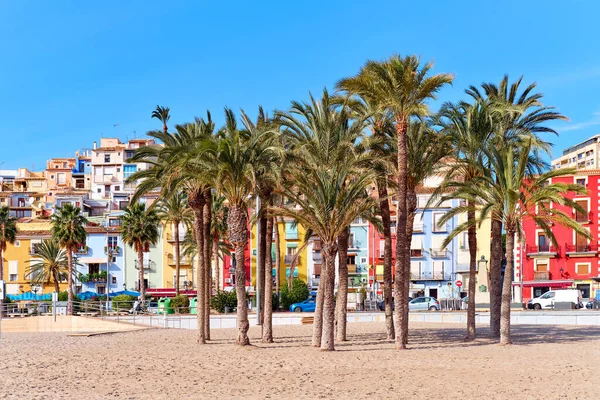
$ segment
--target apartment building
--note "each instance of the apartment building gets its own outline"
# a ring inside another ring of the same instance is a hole
[[[567,148],[563,152],[561,157],[552,160],[552,168],[557,169],[555,168],[573,167],[579,169],[595,169],[600,168],[600,134],[592,137],[582,142]]]

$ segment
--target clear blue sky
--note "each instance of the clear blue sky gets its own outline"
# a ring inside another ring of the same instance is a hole
[[[354,74],[367,58],[382,59],[394,53],[422,55],[423,60],[435,60],[435,71],[455,73],[455,84],[441,92],[439,101],[461,99],[466,86],[487,81],[498,82],[506,72],[514,79],[523,74],[526,82],[537,82],[547,104],[555,106],[571,120],[556,125],[561,134],[555,141],[555,156],[565,147],[600,132],[600,45],[598,31],[600,6],[593,1],[469,1],[441,2],[449,7],[436,6],[437,2],[305,1],[301,2],[203,1],[31,1],[0,1],[0,157],[1,169],[24,167],[42,169],[47,158],[72,155],[78,148],[89,147],[102,136],[126,139],[160,127],[157,121],[149,118],[156,104],[172,107],[172,123],[186,122],[210,109],[220,123],[224,106],[246,109],[252,116],[260,103],[268,110],[287,107],[291,99],[305,100],[309,90],[316,94],[324,87],[332,88],[337,79]]]

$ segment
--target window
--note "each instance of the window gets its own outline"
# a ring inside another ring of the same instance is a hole
[[[57,184],[61,185],[65,185],[66,183],[66,173],[57,173]]]
[[[358,247],[358,243],[355,241],[355,237],[354,233],[350,233],[348,240],[348,241],[349,248],[356,248]]]
[[[296,223],[294,222],[286,222],[285,224],[286,234],[285,236],[286,240],[297,240],[298,238],[298,228]]]
[[[99,187],[97,190],[97,193],[101,193],[102,191],[101,187],[100,189]]]
[[[459,237],[460,239],[460,249],[464,251],[466,251],[469,249],[468,236],[468,232],[461,232]]]
[[[20,240],[15,240],[14,245],[14,247],[20,247],[21,243],[20,244]]]
[[[117,166],[116,171],[118,174],[121,170],[121,168],[119,167],[118,168]]]
[[[138,170],[136,165],[124,165],[124,169],[123,170],[124,174],[124,178],[127,179]]]
[[[549,252],[550,250],[549,242],[547,237],[545,233],[543,233],[539,232],[537,237],[538,243],[538,251],[541,252]]]
[[[120,191],[120,186],[115,186],[115,190],[114,188],[115,191]]]
[[[548,291],[550,292],[546,292],[544,295],[540,296],[540,298],[545,299],[554,298],[555,296],[555,292],[553,291]]]
[[[291,256],[295,255],[297,251],[297,247],[287,247],[286,254],[286,255]]]
[[[100,264],[96,263],[92,263],[88,264],[88,273],[91,274],[99,274],[100,270]]]
[[[347,264],[350,265],[355,265],[356,263],[356,256],[354,255],[352,255],[347,257]]]
[[[110,154],[105,154],[104,157],[104,162],[106,163],[110,162]]]
[[[111,284],[115,285],[116,283],[117,285],[117,277],[115,276],[111,276]]]
[[[582,186],[586,186],[586,178],[577,178],[576,180],[576,184]]]
[[[435,232],[445,232],[447,231],[446,224],[440,224],[440,221],[444,214],[442,213],[433,213],[433,222],[432,231]]]
[[[576,263],[575,266],[576,274],[579,275],[587,275],[591,273],[591,264],[589,263]]]
[[[100,295],[104,295],[106,292],[106,287],[102,285],[99,285],[95,288],[97,289],[97,293]]]
[[[575,203],[584,210],[584,212],[578,211],[580,210],[575,210],[575,218],[577,222],[588,222],[589,220],[588,214],[589,206],[588,208],[589,202],[590,201],[586,199],[584,200],[576,200]]]
[[[9,281],[13,282],[18,280],[18,274],[9,274]]]
[[[53,180],[55,179],[55,175],[50,175],[50,179]]]
[[[411,256],[412,257],[422,257],[423,255],[422,236],[418,235],[420,236],[413,236],[411,240],[410,250]]]
[[[537,208],[537,214],[540,216],[545,216],[550,215],[551,204],[548,202],[541,202],[536,206]]]
[[[108,239],[108,245],[109,247],[114,249],[117,247],[117,243],[118,239],[116,236],[109,236]]]
[[[535,263],[535,272],[548,272],[549,270],[549,263],[547,259],[537,259]]]
[[[9,281],[18,281],[18,261],[10,261],[8,262],[9,276]]]
[[[361,257],[360,259],[360,263],[364,265],[365,264],[367,264],[367,257]]]
[[[576,252],[584,252],[588,251],[588,240],[584,235],[577,233],[576,232],[575,246]]]

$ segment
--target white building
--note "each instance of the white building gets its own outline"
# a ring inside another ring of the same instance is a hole
[[[597,169],[600,165],[600,133],[580,143],[565,149],[561,157],[557,158],[552,161],[552,168],[574,167],[578,169]]]

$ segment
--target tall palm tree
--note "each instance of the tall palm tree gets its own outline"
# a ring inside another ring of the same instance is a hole
[[[64,206],[57,208],[51,219],[52,225],[51,229],[52,237],[60,246],[66,250],[68,263],[68,301],[67,312],[71,315],[73,311],[73,264],[73,255],[80,243],[85,243],[87,235],[85,226],[88,222],[86,218],[82,216],[80,208],[66,203]]]
[[[133,203],[125,210],[125,214],[121,218],[121,227],[123,242],[132,247],[137,254],[137,266],[139,270],[139,290],[142,304],[145,304],[145,297],[146,289],[144,279],[144,258],[143,253],[149,251],[149,247],[157,243],[159,236],[159,231],[160,219],[155,209],[146,210],[146,205],[142,203]]]
[[[69,271],[68,259],[66,251],[60,246],[56,240],[51,239],[49,240],[44,240],[37,246],[36,258],[28,261],[29,265],[26,269],[25,275],[26,279],[30,279],[32,284],[39,285],[44,283],[48,284],[53,281],[56,294],[60,292],[59,282],[63,281],[67,278]]]
[[[242,120],[244,128],[239,130],[235,115],[230,109],[225,109],[225,125],[219,132],[219,138],[216,149],[212,155],[208,157],[208,167],[213,169],[214,180],[217,191],[225,197],[229,205],[228,222],[229,241],[235,253],[236,261],[235,280],[236,278],[238,336],[236,343],[243,346],[250,344],[247,333],[249,326],[246,304],[246,291],[245,250],[248,244],[248,201],[254,196],[257,185],[256,179],[260,171],[276,170],[281,161],[281,152],[276,130],[259,130],[252,132],[246,121]]]
[[[191,220],[191,211],[187,204],[187,200],[185,194],[181,192],[176,192],[172,195],[167,197],[160,197],[157,207],[158,217],[166,223],[172,223],[175,246],[175,256],[176,272],[175,287],[176,295],[179,295],[180,289],[180,268],[181,264],[180,247],[180,225],[184,224],[186,227]]]
[[[522,76],[511,84],[506,74],[498,84],[490,83],[482,83],[482,91],[471,85],[466,93],[480,103],[486,103],[492,117],[493,145],[500,148],[515,144],[531,141],[535,153],[549,150],[550,144],[539,137],[541,133],[558,134],[554,129],[545,125],[548,122],[567,119],[552,107],[545,106],[542,102],[543,95],[534,91],[537,86],[534,82],[523,89],[521,88]],[[491,219],[490,279],[490,329],[492,337],[500,337],[501,300],[502,292],[501,268],[503,248],[501,239],[503,232],[501,217]]]
[[[163,147],[145,146],[137,150],[134,156],[130,160],[134,162],[143,162],[151,164],[151,168],[136,172],[127,181],[139,181],[136,192],[131,201],[136,201],[145,193],[160,189],[161,197],[168,197],[181,190],[186,194],[188,204],[192,210],[194,238],[197,242],[198,255],[197,282],[198,300],[203,299],[198,304],[198,343],[205,344],[208,334],[209,326],[206,322],[208,310],[206,310],[207,284],[207,277],[210,261],[206,259],[205,233],[206,227],[210,222],[204,220],[204,210],[207,198],[211,191],[211,187],[214,176],[208,173],[207,161],[209,157],[204,156],[207,151],[214,150],[215,142],[215,126],[209,112],[206,119],[196,118],[194,122],[175,126],[175,132],[171,133],[164,131],[152,131],[147,134],[163,143]]]
[[[2,206],[0,209],[0,280],[4,280],[4,253],[7,247],[7,243],[14,243],[16,239],[17,231],[17,218],[10,216],[9,209],[7,206]],[[3,307],[2,300],[0,300],[0,318],[2,318],[2,311]]]
[[[544,231],[555,245],[556,241],[551,228],[551,224],[559,224],[589,238],[589,233],[562,210],[555,207],[543,213],[535,213],[536,206],[543,207],[548,204],[573,208],[580,212],[586,212],[570,198],[566,197],[567,193],[585,194],[586,188],[573,184],[557,183],[552,179],[575,174],[575,169],[557,169],[533,175],[531,162],[536,162],[536,157],[530,140],[518,148],[514,147],[484,149],[491,168],[484,169],[482,174],[467,182],[456,182],[452,185],[457,189],[449,196],[466,200],[467,206],[453,208],[442,219],[442,223],[455,215],[468,211],[480,211],[474,221],[469,221],[463,224],[477,224],[487,218],[498,219],[502,222],[506,230],[506,265],[503,284],[501,314],[501,327],[500,344],[511,344],[510,319],[510,307],[512,296],[511,288],[513,276],[515,234],[522,237],[522,224],[525,219],[531,219]],[[464,231],[464,226],[459,226],[450,233],[449,237],[455,237],[459,232]],[[467,205],[474,204],[473,200],[481,202],[481,206],[477,208]]]
[[[220,252],[224,254],[230,254],[226,246],[223,250],[225,243],[223,240],[227,234],[227,215],[228,209],[224,197],[212,191],[212,209],[211,232],[211,236],[213,240],[213,251],[212,253],[215,259],[215,271],[216,291],[220,290],[221,284],[221,269],[219,265],[219,260],[221,259]]]
[[[168,128],[167,123],[170,119],[170,108],[168,107],[164,107],[157,105],[155,109],[151,114],[151,118],[155,118],[162,122],[163,126],[163,131],[165,134],[168,132]]]
[[[318,102],[311,95],[309,103],[292,102],[291,112],[279,114],[281,123],[284,127],[284,143],[288,150],[288,159],[291,179],[283,189],[283,194],[295,203],[298,207],[276,207],[276,213],[295,219],[300,224],[314,232],[322,240],[326,266],[322,272],[317,298],[313,336],[313,346],[320,346],[324,350],[334,350],[334,329],[335,311],[333,301],[333,294],[335,274],[335,257],[338,251],[338,238],[350,225],[355,218],[372,210],[375,200],[366,194],[366,188],[373,176],[368,166],[369,160],[360,144],[365,120],[350,121],[350,113],[344,108],[339,106],[325,89],[321,98]],[[347,303],[342,289],[337,299],[338,303]]]
[[[443,131],[448,137],[452,144],[453,154],[453,161],[446,170],[446,182],[457,178],[464,182],[470,182],[483,172],[485,154],[482,147],[490,144],[491,131],[492,127],[487,105],[483,102],[476,102],[472,105],[462,102],[457,104],[444,104],[440,113]],[[473,222],[475,218],[475,198],[468,203],[467,222],[464,226],[468,234],[469,262],[468,302],[467,317],[467,331],[466,340],[474,340],[476,335],[475,316],[475,301],[477,254],[477,228]],[[439,188],[442,192],[446,184],[443,183]]]
[[[398,199],[397,218],[397,231],[396,254],[400,255],[409,253],[409,239],[406,235],[407,225],[407,180],[408,176],[406,134],[410,120],[413,116],[426,116],[429,112],[426,101],[435,98],[436,93],[445,85],[452,82],[453,76],[446,74],[429,75],[434,63],[422,65],[419,57],[394,55],[383,62],[367,61],[356,76],[340,80],[337,86],[350,93],[373,99],[382,109],[386,109],[393,115],[397,138],[397,195]],[[399,301],[396,307],[396,348],[405,349],[408,338],[408,295],[410,283],[410,264],[405,257],[396,256],[395,286],[396,297]]]

